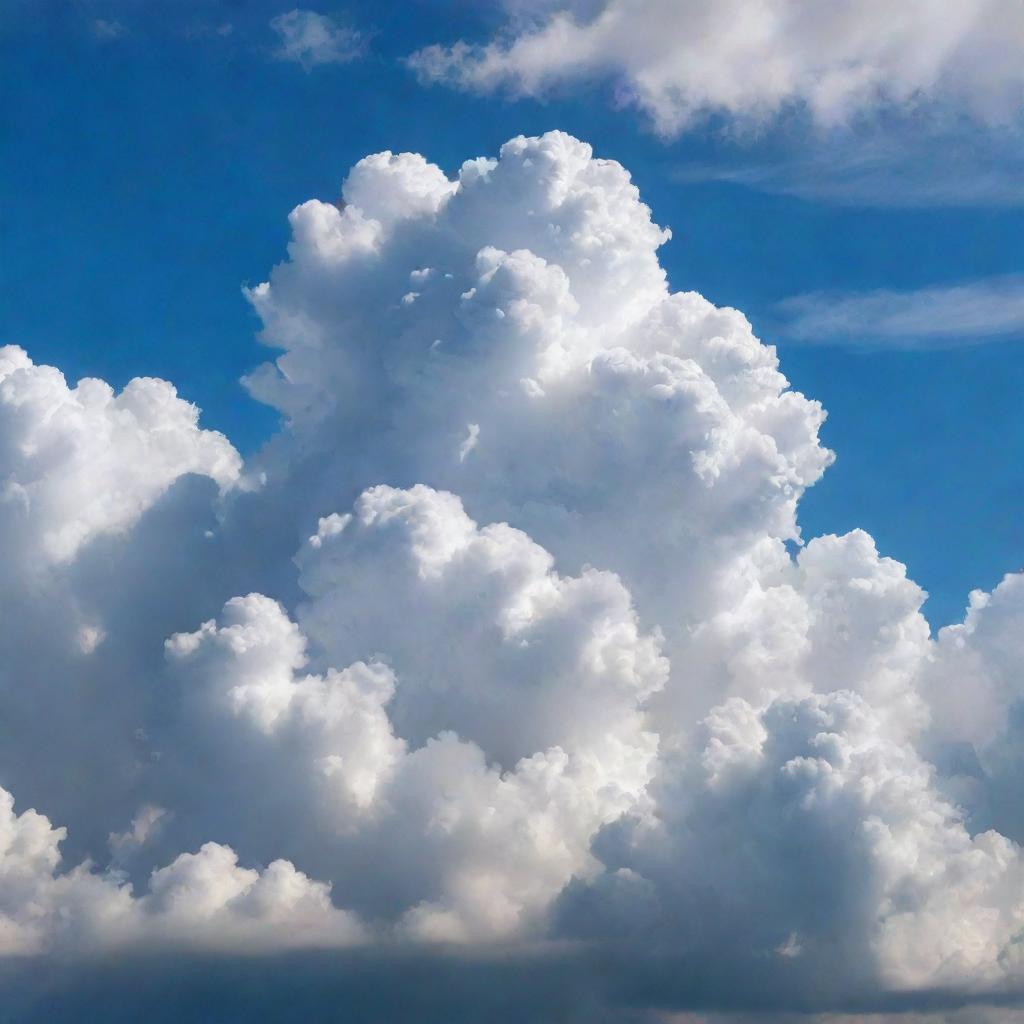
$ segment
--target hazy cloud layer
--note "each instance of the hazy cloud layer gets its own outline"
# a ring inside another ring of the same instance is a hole
[[[0,504],[6,613],[0,620],[0,980],[15,1016],[175,1019],[202,1011],[228,1020],[303,1019],[343,998],[352,1019],[633,1021],[719,1014],[883,1014],[914,1010],[935,1022],[1018,1000],[1024,980],[1024,816],[1020,812],[1024,577],[1010,574],[991,594],[973,593],[965,620],[932,637],[920,610],[925,594],[864,532],[802,539],[798,503],[833,459],[818,439],[822,407],[793,390],[742,314],[670,288],[656,252],[666,238],[622,167],[558,132],[465,163],[453,180],[418,154],[374,154],[351,169],[338,204],[311,200],[292,211],[288,256],[248,293],[274,357],[245,378],[250,394],[282,412],[283,429],[245,468],[227,439],[198,427],[197,411],[162,381],[134,380],[119,395],[97,380],[69,385],[13,346],[0,350]]]
[[[329,16],[305,9],[294,9],[271,18],[270,25],[281,41],[274,53],[277,59],[299,63],[307,72],[320,65],[348,63],[362,55],[364,44],[363,36],[353,28],[339,23]]]
[[[742,135],[721,139],[715,159],[679,166],[674,175],[679,182],[710,181],[732,182],[766,192],[843,205],[874,207],[1012,207],[1024,204],[1024,133],[1018,130],[991,130],[970,120],[949,116],[949,111],[911,107],[827,130],[808,132],[804,117],[796,116],[779,121],[772,134],[772,145],[766,149],[750,145],[751,139]]]

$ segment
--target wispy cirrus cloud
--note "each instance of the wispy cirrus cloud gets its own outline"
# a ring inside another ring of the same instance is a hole
[[[941,348],[975,344],[996,339],[1024,336],[1024,274],[1007,274],[949,286],[900,291],[884,289],[849,293],[820,291],[793,296],[775,306],[778,333],[786,339],[811,343],[918,348]]]
[[[758,191],[841,205],[871,207],[1010,207],[1024,205],[1024,133],[1017,131],[991,131],[964,119],[919,111],[890,114],[826,132],[810,130],[805,118],[793,117],[777,124],[769,144],[753,148],[747,139],[722,138],[718,153],[710,160],[681,167],[673,175],[678,182],[722,181],[735,183]]]

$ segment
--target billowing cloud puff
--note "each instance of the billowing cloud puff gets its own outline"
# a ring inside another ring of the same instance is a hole
[[[275,457],[288,465],[289,480],[301,477],[299,516],[311,526],[327,507],[347,507],[361,489],[383,481],[404,486],[423,483],[459,494],[471,515],[523,528],[574,572],[591,563],[622,573],[641,611],[662,628],[671,643],[707,613],[708,593],[765,537],[796,539],[796,501],[832,460],[816,436],[824,415],[819,405],[788,389],[773,350],[758,343],[741,313],[716,308],[695,293],[669,294],[656,252],[668,234],[655,225],[624,170],[563,133],[507,142],[498,161],[469,161],[454,184],[410,155],[361,161],[343,188],[344,196],[369,196],[370,216],[356,205],[304,204],[293,213],[290,258],[250,294],[265,324],[263,340],[286,351],[249,378],[249,390],[287,415],[291,431],[268,452],[270,478]]]
[[[715,695],[754,698],[765,692],[799,695],[851,690],[871,701],[890,735],[914,734],[930,716],[916,682],[931,655],[929,628],[919,609],[926,594],[908,578],[901,563],[879,556],[871,538],[861,530],[842,536],[813,538],[792,560],[779,542],[766,542],[735,563],[722,588],[723,602],[691,632],[688,645],[691,677],[696,673]],[[673,717],[694,721],[693,689],[681,689],[664,697],[675,702]]]
[[[964,623],[939,630],[937,656],[929,667],[925,682],[934,710],[928,750],[948,773],[950,793],[966,807],[976,828],[995,828],[1019,842],[1024,842],[1024,801],[1020,798],[1024,771],[1024,675],[1020,669],[1024,653],[1024,573],[1008,574],[992,593],[972,592]]]
[[[380,153],[356,164],[336,205],[312,200],[293,210],[288,258],[248,293],[276,356],[246,377],[249,394],[281,411],[284,426],[245,471],[226,439],[199,428],[196,411],[160,381],[136,380],[118,397],[98,381],[68,388],[56,370],[33,366],[19,349],[0,349],[0,454],[6,498],[0,516],[12,613],[0,621],[0,942],[7,954],[157,956],[157,976],[175,956],[249,953],[277,977],[284,951],[299,949],[337,987],[438,963],[452,1000],[435,1018],[475,1012],[544,978],[522,1019],[616,1018],[685,1008],[881,1009],[1017,998],[1024,986],[1018,951],[1024,928],[1020,575],[972,599],[965,621],[932,636],[920,610],[925,594],[862,532],[802,539],[797,504],[833,458],[817,439],[824,410],[793,390],[742,314],[669,287],[657,255],[669,232],[655,225],[625,170],[558,132],[465,163],[453,180],[419,155]]]
[[[652,793],[659,812],[649,820],[620,822],[598,843],[608,870],[588,886],[576,884],[563,901],[563,926],[585,939],[605,930],[613,943],[623,935],[676,949],[678,958],[710,969],[723,989],[738,973],[754,985],[766,985],[758,960],[774,959],[778,967],[766,984],[776,984],[780,975],[796,985],[824,984],[833,998],[851,995],[866,985],[890,989],[1019,984],[1024,966],[1016,949],[1024,917],[1024,863],[1018,846],[994,831],[970,836],[957,810],[934,791],[931,767],[911,748],[891,741],[870,705],[847,691],[822,696],[776,699],[756,707],[737,697],[716,708],[703,724],[701,742],[665,771]]]
[[[0,720],[0,778],[21,800],[45,805],[48,813],[72,829],[73,856],[104,854],[107,834],[124,830],[136,807],[118,821],[125,792],[130,791],[145,720],[145,689],[137,685],[160,659],[148,652],[186,606],[189,623],[196,598],[207,587],[195,556],[216,544],[203,535],[216,528],[219,501],[240,483],[241,459],[225,437],[198,427],[198,410],[164,381],[148,378],[133,379],[118,395],[103,381],[88,378],[70,388],[56,368],[36,365],[17,346],[0,347],[0,552],[5,570],[0,575]]]
[[[823,6],[810,0],[772,0],[752,6],[742,0],[569,0],[563,4],[542,4],[532,17],[514,17],[506,32],[484,45],[432,45],[411,56],[410,64],[423,78],[485,93],[504,86],[519,95],[539,96],[565,82],[612,79],[618,102],[640,108],[663,137],[676,135],[698,117],[722,113],[748,121],[768,118],[794,106],[804,106],[823,126],[845,122],[884,106],[907,106],[941,100],[988,121],[1001,122],[1017,117],[1024,101],[1024,78],[1018,57],[1024,41],[1024,14],[1015,0],[912,0],[894,8],[869,0],[848,0]],[[519,5],[506,1],[514,15]]]
[[[379,486],[361,496],[354,515],[326,517],[300,556],[301,582],[309,597],[299,615],[322,663],[349,666],[307,675],[307,638],[274,600],[257,595],[231,600],[218,622],[168,640],[168,654],[187,671],[181,686],[201,686],[183,699],[197,722],[183,723],[181,732],[204,733],[198,748],[184,753],[215,781],[192,780],[212,811],[230,797],[253,809],[253,818],[231,837],[263,849],[286,820],[298,841],[291,853],[345,878],[348,866],[394,844],[416,847],[416,862],[378,860],[373,882],[362,880],[352,898],[367,915],[397,919],[398,928],[443,939],[501,936],[528,928],[574,874],[589,870],[588,843],[597,829],[638,804],[653,769],[657,738],[645,728],[638,704],[664,682],[667,666],[653,638],[640,635],[627,592],[613,575],[590,570],[578,579],[563,579],[551,571],[551,555],[504,524],[478,529],[454,496],[420,486],[408,492]],[[385,651],[390,665],[348,659]],[[408,625],[400,636],[393,630],[396,617]]]
[[[310,880],[285,860],[274,861],[263,872],[239,867],[234,850],[209,842],[196,853],[185,853],[152,874],[147,892],[139,897],[116,871],[102,876],[84,864],[63,875],[57,873],[65,830],[52,828],[48,819],[31,809],[15,815],[12,795],[0,788],[0,955],[24,956],[49,950],[158,945],[165,947],[220,949],[240,952],[353,944],[363,938],[360,926],[352,916],[331,906],[328,885]]]
[[[237,453],[222,434],[197,428],[198,409],[178,397],[172,384],[152,378],[136,378],[118,395],[103,381],[86,378],[70,389],[56,368],[34,365],[24,351],[15,346],[0,347],[0,513],[5,557],[34,558],[46,563],[68,561],[90,538],[127,529],[180,476],[193,472],[213,478],[223,490],[237,481],[241,464]]]

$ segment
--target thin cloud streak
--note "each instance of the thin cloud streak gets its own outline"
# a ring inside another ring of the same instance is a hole
[[[854,344],[914,348],[944,348],[975,344],[994,339],[1024,336],[1024,274],[1003,275],[947,287],[933,287],[903,292],[884,289],[857,293],[812,292],[787,298],[776,305],[775,312],[779,319],[777,330],[787,340],[827,344]]]
[[[711,161],[678,167],[672,177],[681,184],[713,181],[733,183],[761,192],[838,205],[873,208],[1016,207],[1024,204],[1024,144],[1018,131],[997,135],[960,124],[932,123],[906,117],[885,120],[825,136],[808,131],[804,120],[788,126],[777,152],[764,156],[750,150],[728,152]]]

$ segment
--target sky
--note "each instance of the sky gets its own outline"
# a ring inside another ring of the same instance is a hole
[[[1010,1021],[1020,1001],[1024,822],[1021,816],[1024,434],[1024,10],[1013,0],[782,2],[660,0],[344,2],[312,9],[266,0],[8,0],[0,11],[0,550],[8,567],[0,593],[0,977],[14,1020],[150,1018],[170,985],[169,1020],[333,1019],[324,1008],[347,998],[352,1021],[488,1019],[602,1021]]]
[[[487,37],[499,15],[477,17],[471,4],[352,5],[339,11],[340,22],[367,37],[360,59],[311,67],[271,57],[279,39],[269,24],[281,5],[205,3],[8,3],[3,25],[4,129],[4,338],[63,368],[70,378],[95,374],[118,384],[141,372],[175,380],[203,410],[205,419],[250,453],[274,430],[274,418],[242,396],[236,382],[257,360],[254,319],[240,291],[281,257],[287,211],[305,198],[335,199],[347,168],[364,154],[384,149],[419,152],[451,172],[468,154],[490,154],[507,138],[559,127],[627,166],[658,221],[674,231],[661,256],[672,283],[744,311],[765,341],[778,345],[787,377],[830,412],[823,436],[840,458],[801,507],[806,535],[864,526],[887,553],[904,561],[931,596],[926,611],[935,628],[960,618],[970,589],[991,587],[1022,558],[1024,540],[1014,508],[1021,495],[1020,342],[1024,329],[1024,284],[1016,283],[1016,313],[997,325],[968,320],[952,334],[926,322],[875,338],[870,306],[839,329],[793,330],[778,305],[809,295],[943,290],[1024,272],[1022,196],[1008,198],[996,174],[964,165],[980,127],[962,137],[922,140],[927,169],[870,165],[859,174],[852,153],[893,144],[885,139],[858,140],[856,126],[777,125],[736,130],[708,123],[665,142],[636,111],[609,109],[615,87],[597,81],[537,98],[484,95],[421,86],[402,59],[428,43]],[[967,182],[993,178],[989,195],[929,199],[935,163]],[[1018,187],[1024,150],[1019,140],[997,170]],[[755,170],[795,163],[758,188]]]

